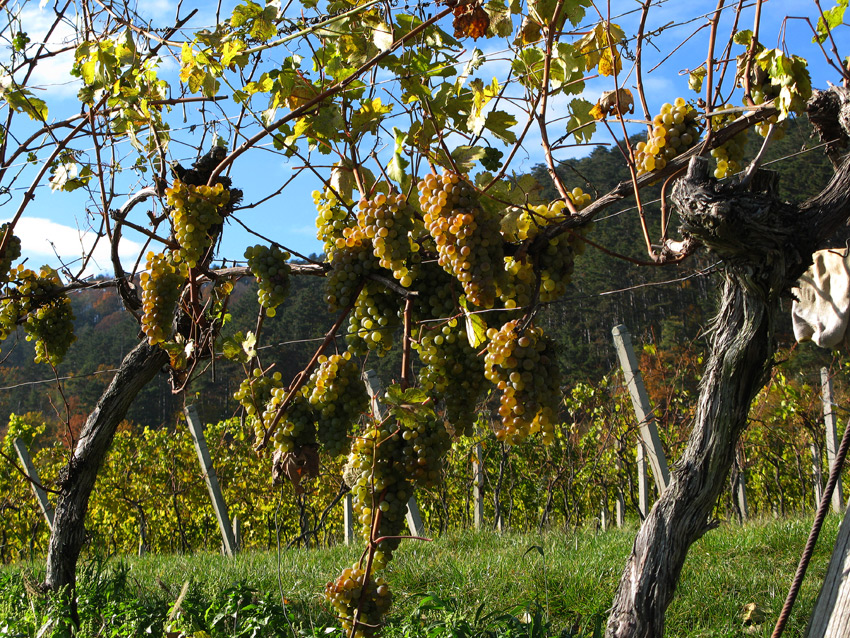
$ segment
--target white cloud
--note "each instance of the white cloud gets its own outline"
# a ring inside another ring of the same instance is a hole
[[[80,87],[80,80],[69,75],[74,61],[74,48],[67,51],[46,59],[39,61],[27,83],[27,87],[49,89],[51,97],[64,97],[75,95]],[[55,20],[55,14],[46,8],[27,7],[19,15],[20,22],[34,44],[43,42]],[[75,45],[76,34],[75,27],[66,21],[62,21],[53,30],[48,41],[48,50],[53,51]]]
[[[22,255],[37,263],[30,263],[29,267],[36,269],[44,262],[56,268],[61,262],[69,265],[72,271],[81,263],[81,258],[94,250],[86,274],[109,272],[111,268],[110,245],[105,237],[96,242],[97,234],[90,229],[77,228],[61,224],[45,218],[26,217],[21,219],[15,227],[15,235],[21,239]],[[138,255],[142,247],[138,242],[124,238],[119,247],[119,256],[131,259]]]

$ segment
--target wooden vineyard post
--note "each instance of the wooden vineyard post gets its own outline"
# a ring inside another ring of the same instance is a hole
[[[184,411],[199,461],[212,502],[214,511],[219,524],[224,546],[224,550],[227,556],[232,557],[236,552],[236,545],[233,531],[226,506],[204,436],[202,424],[198,416],[195,406],[191,405],[186,407]]]
[[[484,505],[483,492],[484,482],[483,459],[483,452],[481,443],[477,443],[474,447],[473,476],[473,516],[474,526],[476,530],[482,529],[484,518]]]
[[[641,439],[645,447],[644,451],[652,468],[653,475],[659,494],[664,491],[669,482],[669,472],[666,457],[663,452],[654,419],[651,412],[648,396],[639,370],[630,335],[626,326],[622,324],[614,327],[612,331],[618,356],[630,394],[639,425]]]
[[[649,498],[648,494],[649,490],[646,456],[642,440],[638,440],[636,457],[638,480],[638,489],[640,516],[641,520],[645,519],[649,510]]]
[[[54,511],[48,500],[46,492],[41,488],[41,481],[25,445],[21,439],[15,438],[13,445],[24,469],[29,479],[30,485],[33,492],[50,529],[52,530],[53,526]]]
[[[839,443],[837,435],[835,419],[833,408],[834,403],[832,381],[829,371],[826,367],[821,367],[822,398],[825,428],[825,436],[827,452],[828,467],[832,467],[834,462]],[[843,510],[843,496],[842,483],[839,477],[832,495],[832,508],[834,512],[839,513]]]
[[[382,390],[379,378],[374,370],[369,370],[364,373],[364,380],[367,391],[371,399],[371,405],[372,411],[376,418],[383,419],[384,409],[380,402],[379,396]],[[407,505],[408,509],[406,517],[407,522],[410,533],[415,536],[424,536],[424,529],[415,496],[411,496]]]
[[[346,545],[350,545],[354,539],[354,526],[353,503],[353,499],[351,493],[347,493],[344,497],[344,539]]]
[[[850,635],[850,575],[850,515],[850,508],[848,508],[843,518],[824,581],[806,632],[806,638],[844,638]]]
[[[735,484],[735,496],[741,516],[742,522],[748,520],[749,515],[748,508],[748,503],[746,493],[746,476],[743,462],[744,458],[739,447],[736,456],[735,465],[737,469]]]

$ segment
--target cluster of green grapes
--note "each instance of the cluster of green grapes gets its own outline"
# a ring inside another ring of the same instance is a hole
[[[475,349],[470,346],[465,325],[455,319],[452,319],[431,329],[425,323],[418,329],[418,340],[413,344],[423,365],[419,373],[420,384],[434,397],[444,402],[448,421],[452,424],[456,434],[471,436],[476,412],[470,407],[475,405],[483,392],[486,380]]]
[[[635,148],[636,154],[635,158],[638,175],[662,169],[672,159],[692,147],[700,138],[701,130],[697,121],[697,111],[687,104],[684,98],[678,97],[673,104],[666,103],[662,106],[661,113],[653,117],[653,128],[647,137],[647,141],[638,143]]]
[[[747,131],[743,130],[722,145],[711,150],[711,156],[715,158],[716,166],[714,173],[715,178],[722,179],[743,169],[740,162],[743,158],[747,141]],[[717,131],[723,128],[735,120],[737,115],[733,112],[710,117],[712,130]],[[733,108],[731,104],[723,105],[720,110]]]
[[[373,200],[361,199],[359,203],[358,223],[367,238],[371,240],[375,257],[379,259],[380,266],[391,271],[403,287],[410,287],[415,277],[415,270],[411,270],[410,255],[418,250],[418,244],[413,242],[410,234],[414,229],[413,211],[404,195],[398,194],[385,195],[380,193]]]
[[[345,247],[345,241],[343,237],[343,231],[356,225],[356,220],[331,189],[327,189],[324,193],[318,190],[313,191],[312,195],[317,211],[316,225],[317,229],[317,238],[324,243],[324,252],[328,255],[332,254],[334,250]]]
[[[274,447],[282,453],[288,453],[307,445],[313,445],[316,441],[316,416],[303,392],[299,392],[293,398],[279,422],[273,435]],[[283,387],[276,387],[271,390],[271,397],[266,404],[262,417],[262,422],[255,425],[256,431],[261,439],[263,432],[259,429],[270,427],[279,407],[283,402],[288,393],[287,389]]]
[[[166,190],[166,200],[168,205],[172,207],[171,218],[175,236],[179,246],[177,253],[179,259],[187,264],[190,268],[194,268],[204,255],[214,239],[209,232],[213,227],[223,223],[223,210],[230,200],[230,192],[221,182],[211,187],[204,185],[196,186],[182,182],[178,179],[171,188]]]
[[[378,271],[380,267],[372,252],[371,246],[367,243],[360,243],[352,246],[336,249],[330,254],[329,263],[332,269],[326,278],[326,295],[325,299],[331,311],[336,311],[346,307],[353,301],[353,296],[357,291],[362,280],[369,274]]]
[[[565,293],[573,271],[575,255],[584,253],[584,242],[579,238],[588,232],[591,226],[587,224],[570,234],[562,234],[549,241],[546,246],[536,257],[536,263],[540,278],[539,300],[544,303],[556,300]],[[501,298],[506,308],[524,307],[531,303],[535,287],[535,269],[529,257],[521,260],[506,256],[505,267],[508,282],[503,286]],[[522,211],[516,219],[516,228],[506,236],[510,241],[521,242],[535,237],[541,228],[564,220],[566,204],[562,199],[547,205],[532,206]],[[568,195],[577,210],[581,210],[589,205],[592,197],[576,186]]]
[[[554,342],[546,336],[541,328],[529,327],[520,335],[516,321],[510,321],[499,330],[490,327],[487,335],[490,340],[485,358],[485,375],[501,392],[499,414],[501,418],[501,426],[496,433],[497,438],[512,444],[519,444],[532,434],[541,431],[543,443],[548,445],[554,441],[554,423],[556,419],[560,394],[560,376],[554,350]]]
[[[473,188],[453,172],[444,171],[441,177],[431,173],[418,183],[420,205],[424,215],[423,219],[427,230],[435,242],[439,257],[439,264],[460,281],[468,299],[477,306],[484,308],[492,308],[499,293],[499,287],[502,282],[504,255],[498,219],[481,208],[477,201]]]
[[[0,258],[0,283],[8,282],[13,263],[21,257],[21,239],[12,233],[7,243],[5,251]],[[9,228],[9,224],[5,223],[0,226],[0,241],[4,237]]]
[[[346,467],[346,481],[352,489],[353,500],[352,505],[355,516],[360,525],[361,537],[369,541],[376,523],[373,517],[379,517],[375,530],[375,537],[398,537],[404,528],[408,501],[414,490],[409,478],[399,470],[396,460],[402,458],[404,441],[391,418],[379,423],[371,423],[362,434],[353,440]],[[378,571],[387,565],[400,541],[396,538],[386,538],[377,544],[373,557],[373,568]]]
[[[25,317],[24,326],[27,341],[35,341],[35,363],[45,362],[55,367],[60,363],[70,346],[76,339],[73,329],[74,317],[70,300],[61,290],[62,283],[57,272],[48,266],[43,266],[38,274],[21,266],[10,270],[10,278],[18,283],[14,298],[7,299],[0,314],[0,331],[5,333],[13,331],[17,322]]]
[[[364,285],[349,316],[349,324],[346,342],[350,351],[357,355],[364,355],[369,351],[376,351],[382,356],[392,349],[394,332],[400,325],[398,296],[384,289],[379,282],[367,281]]]
[[[441,478],[440,473],[443,455],[451,448],[452,439],[444,424],[433,411],[424,411],[420,418],[415,420],[409,419],[399,420],[401,443],[394,463],[395,471],[411,480],[418,486],[429,488],[438,485]],[[469,403],[466,410],[469,411]]]
[[[304,393],[317,416],[318,440],[330,455],[335,457],[348,451],[350,444],[349,433],[353,424],[357,423],[363,413],[368,409],[369,398],[364,385],[360,378],[360,368],[349,352],[327,356],[322,355],[319,359],[319,365],[311,376],[308,390]]]
[[[183,287],[188,277],[188,266],[186,262],[178,262],[171,252],[167,255],[150,251],[147,255],[146,269],[140,276],[142,291],[142,329],[151,346],[170,340],[172,328],[173,315]]]
[[[268,376],[259,368],[254,368],[250,378],[243,379],[239,387],[233,396],[242,406],[249,417],[257,417],[262,414],[266,405],[271,399],[273,390],[283,387],[281,372],[276,372]],[[254,423],[262,427],[262,422],[258,419],[254,420],[260,423]],[[262,431],[259,436],[262,438]]]
[[[353,638],[366,638],[375,634],[390,607],[392,599],[389,587],[382,577],[368,578],[365,571],[358,563],[349,568],[345,569],[336,581],[327,583],[324,595],[335,611],[346,633],[354,629]],[[355,613],[360,610],[355,626]]]
[[[275,308],[283,302],[288,294],[290,285],[290,267],[287,262],[292,255],[275,245],[270,248],[263,245],[255,245],[246,249],[245,254],[250,270],[257,280],[258,284],[258,297],[260,305],[266,309],[266,314],[270,317],[275,316]]]

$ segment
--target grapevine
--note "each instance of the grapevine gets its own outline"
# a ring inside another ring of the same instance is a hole
[[[259,304],[266,309],[266,314],[270,317],[275,316],[275,308],[284,301],[289,291],[290,283],[289,279],[290,267],[287,262],[291,255],[274,244],[271,248],[261,245],[256,245],[246,249],[245,254],[250,270],[257,280],[258,284],[258,296]]]
[[[485,358],[485,376],[501,390],[499,413],[502,423],[496,433],[498,439],[513,444],[522,443],[529,435],[541,431],[544,445],[554,442],[554,421],[557,417],[558,401],[560,394],[560,377],[553,343],[540,328],[529,327],[520,335],[518,321],[510,321],[499,330],[490,327],[487,335],[490,340]]]
[[[290,453],[303,446],[315,444],[316,436],[315,415],[307,399],[299,392],[294,396],[276,429],[273,438],[275,448],[282,453]],[[271,392],[271,397],[265,408],[262,417],[262,426],[268,430],[277,414],[278,409],[289,392],[283,387],[274,387]]]
[[[317,190],[312,193],[317,212],[316,224],[317,228],[317,238],[324,243],[324,252],[329,255],[335,250],[344,246],[343,231],[355,225],[356,221],[338,199],[332,190],[328,189],[323,193]],[[338,247],[337,240],[341,240]]]
[[[21,240],[16,235],[12,234],[9,239],[4,253],[0,259],[0,283],[8,282],[13,263],[21,257]],[[9,224],[5,223],[0,226],[0,239],[2,239],[9,230]]]
[[[743,158],[747,140],[747,131],[743,130],[719,147],[712,149],[711,156],[715,158],[716,164],[714,175],[717,179],[722,179],[743,169],[740,162]],[[736,119],[734,112],[729,114],[712,116],[711,123],[712,130],[720,130]],[[733,105],[727,104],[721,109],[729,109]]]
[[[324,595],[337,614],[344,629],[348,632],[353,628],[357,611],[357,628],[353,634],[355,638],[363,638],[375,634],[384,616],[390,608],[392,597],[388,586],[382,577],[372,578],[358,565],[356,564],[350,568],[345,569],[336,581],[327,583]]]
[[[368,243],[358,242],[351,245],[335,250],[330,255],[329,262],[332,268],[326,279],[326,301],[331,311],[336,311],[348,306],[353,300],[353,296],[358,292],[362,279],[368,274],[378,272],[379,267],[377,260],[372,253],[371,247]]]
[[[240,403],[249,417],[254,417],[255,434],[261,441],[263,433],[261,416],[266,404],[271,400],[273,390],[283,387],[281,374],[277,372],[266,376],[260,368],[254,368],[251,378],[243,379],[240,386],[234,394],[234,398]]]
[[[378,282],[368,281],[363,287],[357,299],[354,307],[349,317],[349,326],[346,341],[351,352],[358,355],[364,355],[368,351],[373,350],[382,355],[391,350],[393,343],[393,334],[400,324],[398,299],[395,295],[383,288]]]
[[[149,344],[154,345],[167,341],[171,337],[173,316],[181,292],[188,277],[188,265],[184,262],[178,264],[172,254],[165,255],[149,252],[147,256],[146,272],[141,273],[140,279],[142,290],[142,307],[143,315],[141,321],[143,333],[147,336]]]
[[[201,260],[212,243],[216,234],[210,230],[223,223],[223,210],[230,200],[230,193],[221,182],[212,187],[204,185],[196,186],[185,183],[177,179],[172,187],[166,190],[166,201],[172,208],[171,217],[176,239],[180,247],[177,252],[178,258],[192,268]]]

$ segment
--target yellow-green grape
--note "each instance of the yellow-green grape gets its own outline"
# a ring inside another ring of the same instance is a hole
[[[340,355],[320,356],[318,366],[311,376],[306,396],[316,415],[318,440],[327,452],[332,456],[337,456],[348,451],[350,447],[349,433],[369,406],[369,398],[360,376],[360,367],[348,351]]]
[[[272,437],[276,449],[283,453],[292,452],[306,445],[314,445],[316,441],[316,419],[313,411],[302,391],[294,396],[285,413],[280,420]],[[272,389],[270,399],[266,406],[262,416],[263,427],[268,429],[271,425],[279,407],[283,402],[288,393],[286,388],[277,387]]]
[[[12,233],[7,243],[5,251],[0,260],[0,283],[8,282],[14,261],[20,258],[21,254],[21,239]],[[0,226],[0,241],[4,237],[9,228],[9,224],[5,223]]]
[[[715,159],[716,165],[714,173],[715,178],[722,179],[743,169],[740,162],[743,158],[747,141],[747,133],[745,129],[719,147],[712,149],[711,156]],[[736,119],[736,114],[733,112],[710,117],[712,130],[718,131],[732,122]],[[732,109],[732,104],[727,104],[717,110]]]
[[[266,314],[272,318],[275,314],[275,308],[283,302],[288,294],[290,285],[290,267],[287,262],[291,255],[274,244],[271,248],[261,245],[255,245],[246,249],[245,254],[250,270],[257,280],[258,284],[258,299],[261,306],[267,309]]]
[[[344,569],[338,579],[326,585],[324,595],[332,607],[347,634],[354,628],[353,638],[366,638],[377,633],[392,602],[392,597],[389,587],[382,577],[371,576],[367,583],[365,571],[356,564],[350,568]],[[357,619],[353,616],[360,610]]]
[[[517,321],[510,321],[499,330],[490,328],[487,335],[490,340],[485,358],[485,376],[501,390],[499,413],[502,422],[496,433],[498,439],[513,444],[521,443],[530,435],[540,431],[544,445],[554,442],[554,424],[560,399],[560,376],[556,359],[554,342],[546,336],[540,328],[528,327],[523,334],[518,333]]]
[[[406,197],[400,194],[385,195],[380,193],[372,200],[362,199],[359,203],[358,223],[367,238],[372,242],[374,254],[382,268],[392,271],[394,278],[398,280],[402,286],[409,287],[415,277],[415,271],[411,271],[410,255],[418,250],[418,246],[412,239],[410,234],[414,229],[413,210],[408,204]]]
[[[687,104],[684,98],[678,97],[673,104],[665,103],[662,107],[661,112],[653,118],[653,128],[648,134],[646,142],[639,142],[635,148],[635,159],[638,175],[662,169],[671,160],[696,144],[701,134],[701,129],[697,120],[697,111]]]
[[[498,219],[480,207],[473,188],[458,175],[451,172],[444,172],[442,176],[430,174],[418,183],[420,205],[422,209],[425,226],[435,243],[439,256],[438,263],[461,283],[468,299],[477,306],[484,308],[492,308],[499,293],[499,287],[502,282],[504,255]]]
[[[332,190],[328,189],[323,193],[317,190],[312,193],[313,199],[317,209],[316,225],[317,229],[317,238],[324,243],[324,253],[329,256],[340,247],[344,247],[343,231],[357,225],[357,220],[338,199]],[[341,239],[342,246],[337,245]]]
[[[376,351],[382,356],[392,349],[394,333],[400,324],[400,309],[398,296],[385,290],[379,282],[367,281],[363,287],[349,316],[349,324],[346,342],[349,350],[360,357],[370,351]]]
[[[15,299],[4,299],[0,301],[0,341],[4,340],[12,333],[16,330],[18,320],[20,316],[20,308]]]
[[[331,312],[336,311],[346,307],[351,303],[361,281],[369,274],[379,271],[380,267],[377,260],[373,255],[371,245],[367,242],[352,242],[351,246],[345,246],[330,253],[329,263],[332,269],[326,278],[326,301]]]
[[[51,268],[44,265],[38,275],[30,270],[20,267],[12,271],[17,281],[18,306],[17,311],[18,318],[26,316],[24,327],[28,341],[35,341],[35,363],[44,362],[54,366],[58,365],[76,338],[73,331],[73,314],[70,299],[60,291],[62,284],[57,272]]]
[[[174,185],[165,191],[167,204],[172,207],[171,219],[175,237],[179,246],[177,253],[179,259],[187,264],[190,268],[194,268],[210,247],[214,238],[210,230],[223,223],[223,212],[230,199],[230,191],[226,189],[223,184],[218,183],[211,187],[206,185],[196,186],[175,179]]]
[[[155,345],[169,340],[172,332],[172,321],[179,297],[188,276],[188,268],[186,262],[176,263],[172,253],[167,255],[148,252],[146,268],[140,277],[142,292],[142,329],[150,345]]]
[[[265,407],[271,399],[273,389],[283,388],[282,375],[278,372],[266,376],[259,368],[254,368],[250,377],[242,380],[240,386],[233,396],[237,400],[254,423],[256,437],[261,440],[263,435],[263,423],[261,417]]]

